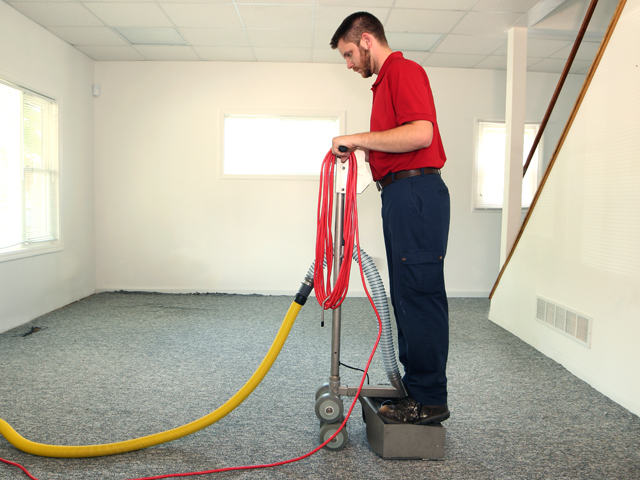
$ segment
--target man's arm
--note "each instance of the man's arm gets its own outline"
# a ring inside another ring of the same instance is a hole
[[[358,148],[364,149],[365,151],[372,150],[390,153],[401,153],[414,151],[423,148],[430,147],[433,136],[433,124],[425,120],[418,120],[416,121],[408,122],[398,127],[388,130],[377,132],[365,132],[357,134],[340,136],[333,138],[332,153],[337,156],[342,157],[346,160],[350,152]],[[347,146],[348,152],[339,152],[339,146]]]

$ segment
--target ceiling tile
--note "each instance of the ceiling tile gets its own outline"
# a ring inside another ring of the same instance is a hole
[[[239,4],[260,4],[271,5],[276,4],[281,5],[285,5],[296,4],[294,5],[307,4],[312,5],[316,3],[314,0],[234,0],[234,3]],[[228,2],[231,0],[222,0]]]
[[[506,43],[507,39],[500,37],[461,35],[454,35],[452,34],[445,37],[443,41],[436,47],[435,52],[442,53],[473,54],[482,54],[486,55],[494,53],[498,49]]]
[[[300,63],[311,62],[312,58],[312,54],[309,49],[297,48],[256,48],[253,49],[258,61],[269,62],[273,62]]]
[[[473,11],[507,12],[516,13],[525,13],[532,9],[536,4],[540,3],[540,0],[479,0],[473,7]]]
[[[313,44],[314,48],[321,49],[330,49],[330,41],[335,31],[336,30],[322,30],[314,29],[314,37]],[[336,54],[340,57],[339,52],[338,54],[336,50]]]
[[[226,3],[227,4],[231,3],[231,0],[162,0],[162,3],[185,3],[189,4],[193,3],[220,4]],[[124,1],[137,1],[135,0],[121,0]],[[90,0],[93,1],[104,1],[102,0]],[[155,0],[147,0],[150,1],[157,1]],[[85,1],[90,1],[88,0],[82,0]]]
[[[128,45],[128,42],[110,28],[108,27],[51,27],[47,29],[60,38],[72,45],[92,45],[96,46],[101,45],[105,46]]]
[[[125,3],[103,2],[101,3],[88,3],[87,6],[91,11],[108,25],[112,26],[133,27],[154,27],[173,26],[171,22],[157,4],[153,3]]]
[[[600,46],[600,43],[592,42],[585,42],[583,41],[580,45],[575,57],[576,60],[587,60],[591,61],[595,56]],[[573,44],[571,44],[551,55],[552,58],[560,58],[567,59],[573,47]]]
[[[322,30],[331,31],[327,41],[328,42],[337,28],[338,28],[344,19],[351,14],[359,11],[360,9],[353,7],[339,7],[319,5],[315,7],[314,24],[314,30]],[[388,9],[374,8],[370,8],[366,10],[375,16],[383,22],[387,15],[389,10]]]
[[[170,19],[174,22],[177,27],[225,28],[235,29],[244,27],[233,4],[189,4],[167,3],[159,3]]]
[[[463,12],[428,10],[406,9],[393,9],[385,26],[386,31],[393,32],[441,33],[448,33],[460,20],[466,14]]]
[[[19,11],[28,17],[41,25],[46,27],[63,26],[104,26],[103,22],[97,18],[80,3],[62,2],[11,2],[10,4]]]
[[[252,62],[256,60],[253,52],[250,47],[219,47],[195,46],[194,49],[201,59],[207,61],[227,61]]]
[[[243,22],[246,28],[274,28],[278,29],[297,28],[312,28],[313,6],[299,5],[286,6],[280,5],[238,5],[238,9]],[[295,39],[291,39],[291,43],[295,44]]]
[[[294,42],[296,47],[303,48],[311,48],[313,43],[311,29],[305,30],[293,30],[259,29],[247,29],[251,45],[255,47],[290,47]]]
[[[131,46],[76,46],[77,49],[97,61],[126,61],[145,60],[145,58]]]
[[[391,8],[394,4],[394,0],[316,0],[316,5],[342,6],[349,7],[363,7],[362,9],[368,11],[372,8]]]
[[[565,60],[559,59],[546,58],[532,65],[528,69],[529,71],[555,73],[561,73],[564,69],[566,62]],[[570,72],[571,74],[580,73],[586,73],[590,67],[592,63],[591,61],[583,60],[574,60]]]
[[[507,70],[507,56],[499,56],[493,55],[487,57],[483,60],[473,67],[477,69],[502,70]]]
[[[571,44],[565,41],[540,39],[536,38],[529,38],[527,41],[527,52],[528,56],[544,58],[556,53]]]
[[[564,2],[555,9],[548,15],[534,25],[535,28],[558,30],[578,31],[585,13],[588,7],[588,3],[584,1],[569,0]]]
[[[322,63],[326,63],[345,64],[346,69],[346,63],[341,57],[335,50],[327,49],[313,49],[313,62]]]
[[[472,68],[487,57],[483,55],[449,54],[433,53],[422,63],[426,67],[442,67],[465,68]]]
[[[197,46],[225,46],[234,47],[250,46],[249,40],[245,29],[239,29],[196,28],[184,27],[179,29],[184,38],[192,45]]]
[[[402,52],[404,57],[417,63],[422,65],[424,61],[428,58],[430,54],[429,52],[421,51],[415,51],[407,50]]]
[[[496,13],[474,12],[469,12],[460,22],[451,33],[473,35],[491,35],[498,36],[505,35],[507,30],[516,22],[521,15],[516,13]]]
[[[528,67],[528,71],[536,72],[559,73],[563,70],[565,63],[564,61],[557,59],[550,59],[546,58]]]
[[[137,45],[133,47],[148,60],[155,61],[196,61],[200,59],[192,47],[186,46],[172,46],[150,45]]]
[[[387,32],[386,36],[390,47],[394,50],[411,51],[430,51],[435,44],[439,41],[442,36],[441,34],[419,33],[395,32]]]
[[[458,10],[467,11],[473,7],[477,0],[449,0],[445,1],[441,0],[397,0],[394,6],[396,8],[413,8],[418,9],[441,10]]]
[[[104,2],[111,3],[148,3],[156,1],[154,0],[79,0],[83,3],[106,3]],[[58,1],[56,0],[48,0],[51,1]]]

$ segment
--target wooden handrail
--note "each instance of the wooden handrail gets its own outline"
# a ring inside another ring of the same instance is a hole
[[[540,141],[564,84],[587,29],[598,2],[598,0],[592,0],[585,15],[580,29],[574,43],[558,83],[539,128],[523,168],[523,177],[525,176],[528,168]]]

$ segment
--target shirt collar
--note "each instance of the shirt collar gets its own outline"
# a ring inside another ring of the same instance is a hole
[[[376,87],[379,84],[392,63],[400,59],[403,59],[404,57],[401,51],[397,51],[390,54],[385,61],[382,66],[376,80],[372,86],[372,88]]]

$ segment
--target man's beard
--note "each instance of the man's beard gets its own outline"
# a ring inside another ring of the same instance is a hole
[[[368,78],[373,75],[373,71],[370,51],[358,46],[360,55],[361,65],[359,68],[359,72],[363,78]]]

